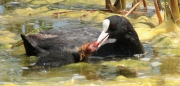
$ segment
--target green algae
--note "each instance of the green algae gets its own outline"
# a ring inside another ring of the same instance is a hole
[[[123,66],[132,68],[136,70],[141,70],[139,69],[143,70],[147,70],[151,69],[148,67],[149,63],[147,62],[137,60],[133,60],[131,59],[129,60],[124,60],[117,62],[112,62],[114,61],[110,62],[112,61],[108,62],[104,62],[100,65],[106,65],[117,66],[115,67],[119,66]]]
[[[0,40],[0,46],[1,46],[5,49],[9,49],[16,40],[12,37],[17,36],[15,34],[10,32],[11,31],[0,31],[0,38],[1,42]]]
[[[165,56],[161,57],[162,63],[167,63],[165,64],[160,65],[160,70],[162,74],[171,74],[176,76],[177,75],[180,73],[180,58],[178,57],[163,57]]]

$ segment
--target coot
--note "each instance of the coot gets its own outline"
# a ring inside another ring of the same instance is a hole
[[[134,56],[136,54],[142,54],[144,53],[144,49],[140,41],[138,36],[131,23],[124,17],[115,15],[107,18],[103,21],[102,28],[102,32],[101,32],[97,29],[92,28],[88,27],[68,28],[62,28],[47,30],[42,31],[37,34],[28,35],[28,36],[21,35],[22,39],[23,39],[26,52],[27,55],[35,55],[39,57],[38,61],[37,61],[36,65],[51,66],[60,66],[72,63],[79,62],[84,62],[88,61],[88,57],[92,54],[92,56],[104,57],[112,55],[117,55],[120,57]],[[108,41],[105,41],[108,39],[114,39],[116,40],[112,42]],[[79,47],[82,46],[78,51],[76,47]],[[92,43],[87,43],[90,42]]]
[[[144,50],[142,43],[141,43],[137,34],[135,30],[129,20],[122,16],[121,16],[113,15],[115,16],[111,16],[105,19],[102,24],[102,31],[98,38],[96,42],[94,42],[94,46],[88,47],[90,49],[97,48],[97,51],[94,51],[93,57],[94,56],[100,56],[102,57],[110,55],[118,55],[119,57],[123,56],[124,57],[129,56],[133,56],[137,54],[144,54],[145,51]],[[116,39],[116,41],[111,43],[105,43],[103,46],[103,43],[108,39]]]
[[[60,66],[72,63],[81,62],[86,62],[88,61],[88,57],[91,55],[91,51],[85,48],[90,44],[89,42],[95,41],[98,36],[100,33],[101,32],[97,29],[89,27],[76,27],[74,28],[53,28],[55,29],[41,31],[37,34],[33,34],[26,36],[22,34],[21,33],[21,37],[23,40],[24,46],[26,53],[26,54],[31,56],[33,55],[38,57],[38,59],[35,65],[42,66]]]

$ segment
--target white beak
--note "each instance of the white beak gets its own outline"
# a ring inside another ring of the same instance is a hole
[[[98,48],[108,39],[109,35],[109,33],[107,33],[108,27],[109,29],[110,21],[109,19],[105,19],[102,24],[102,31],[98,38],[96,42],[98,43]]]

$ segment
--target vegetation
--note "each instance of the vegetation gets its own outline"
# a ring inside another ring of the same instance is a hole
[[[165,15],[167,21],[169,17],[180,27],[180,13],[179,9],[180,11],[179,6],[179,2],[178,1],[180,0],[165,0],[165,4],[167,5],[165,5],[166,17]]]

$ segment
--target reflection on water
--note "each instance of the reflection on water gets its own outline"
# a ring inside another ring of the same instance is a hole
[[[20,59],[15,58],[7,53],[8,52],[1,51],[0,54],[1,58],[0,56],[0,65],[1,63],[0,68],[0,73],[1,79],[0,77],[0,82],[8,82],[21,81],[21,78],[22,74],[21,76],[22,72],[22,69],[20,67],[22,66],[19,64],[20,60]]]
[[[22,34],[25,34],[26,30],[25,32],[25,25],[23,25],[21,26]]]
[[[24,70],[20,69],[22,72],[17,72],[21,74],[18,75],[21,81],[22,82],[26,81],[31,82],[31,80],[33,80],[40,81],[48,78],[59,77],[65,77],[69,79],[74,78],[72,79],[95,80],[99,79],[102,80],[111,80],[115,79],[118,75],[116,66],[107,65],[107,66],[102,63],[104,62],[100,62],[91,64],[86,63],[72,64],[67,66],[54,68],[48,67],[49,68],[39,67],[35,67],[28,69],[23,66],[28,66],[36,61],[33,60],[33,57],[29,57],[21,54],[25,54],[21,51],[23,47],[20,47],[21,49],[18,48],[13,51],[16,56],[10,58],[16,59],[19,58],[19,61],[16,61],[16,64],[21,65],[21,69],[22,67],[23,69]],[[147,48],[146,46],[146,51],[150,50],[149,49],[149,47]],[[17,52],[22,52],[18,55],[17,56]],[[18,80],[14,79],[12,80],[16,81]],[[18,70],[12,70],[15,71],[20,71]],[[149,58],[148,56],[144,58]],[[151,73],[153,72],[149,72],[147,73]],[[116,63],[116,61],[114,61],[115,63]],[[18,65],[13,65],[16,66]],[[117,60],[117,64],[118,62]],[[137,64],[139,64],[138,62]],[[139,69],[138,71],[140,71]],[[142,73],[144,73],[143,71]],[[6,81],[5,79],[4,81]]]
[[[52,24],[53,27],[60,27],[68,24],[68,22],[66,21],[59,21],[61,20],[50,22],[52,23],[48,23],[42,20],[36,20],[34,21],[25,23],[27,24],[20,25],[22,26],[18,28],[21,28],[21,31],[18,33],[23,33],[24,34],[28,33],[34,29],[36,29],[41,28],[39,27],[47,24],[51,24],[50,25]]]
[[[66,21],[55,21],[57,22],[53,22],[53,27],[60,27],[68,24],[68,22]]]
[[[0,13],[1,15],[4,11],[4,6],[0,5]]]
[[[34,25],[34,29],[36,29],[40,27],[39,22],[38,20],[35,20]]]

